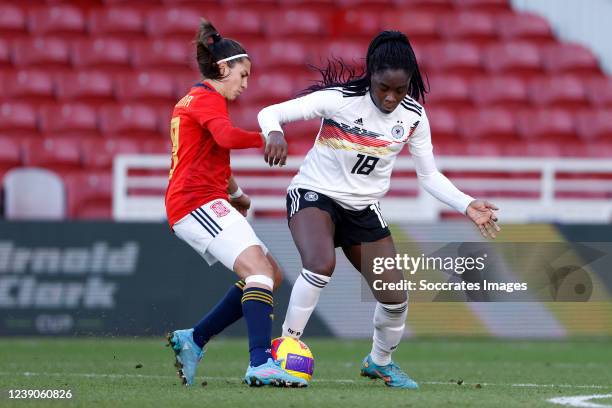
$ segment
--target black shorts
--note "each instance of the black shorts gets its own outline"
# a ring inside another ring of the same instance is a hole
[[[315,207],[320,209],[329,213],[335,226],[335,230],[334,241],[335,247],[346,247],[360,244],[366,242],[373,242],[389,236],[390,232],[387,224],[383,217],[378,203],[358,211],[352,210],[348,210],[342,207],[331,198],[325,195],[312,190],[302,189],[290,189],[287,195],[287,215],[288,221],[298,212],[304,208]]]

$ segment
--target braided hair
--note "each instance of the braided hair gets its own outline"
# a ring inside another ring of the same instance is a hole
[[[334,87],[341,87],[354,94],[365,94],[371,86],[371,78],[373,74],[389,69],[393,70],[402,69],[409,75],[408,95],[418,101],[424,101],[427,91],[412,47],[406,35],[398,31],[383,31],[374,38],[369,45],[365,61],[365,68],[358,72],[355,68],[350,66],[340,59],[328,59],[327,66],[323,68],[314,67],[322,76],[321,80],[301,92],[302,95]]]

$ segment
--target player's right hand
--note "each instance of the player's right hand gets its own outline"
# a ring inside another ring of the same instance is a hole
[[[275,165],[282,166],[286,164],[286,160],[288,151],[287,143],[282,132],[274,131],[269,133],[267,142],[264,153],[264,159],[267,164],[271,167]]]

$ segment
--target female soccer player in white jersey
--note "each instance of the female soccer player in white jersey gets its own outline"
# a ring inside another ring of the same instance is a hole
[[[194,86],[175,106],[171,121],[172,157],[168,188],[165,201],[168,221],[173,232],[195,250],[210,264],[219,261],[227,268],[234,271],[241,279],[209,313],[192,328],[173,331],[167,338],[175,353],[178,373],[185,385],[193,384],[197,366],[204,353],[204,347],[210,338],[243,316],[246,320],[249,338],[250,361],[244,381],[249,385],[306,386],[305,380],[291,375],[280,366],[280,362],[273,360],[270,354],[274,281],[278,282],[281,274],[278,267],[243,215],[249,207],[248,197],[242,194],[231,175],[230,160],[230,149],[264,146],[260,132],[250,132],[232,126],[228,117],[227,104],[235,99],[246,89],[251,63],[247,53],[238,42],[222,37],[209,22],[203,21],[196,40],[197,60],[203,80]]]
[[[364,73],[360,76],[340,62],[321,70],[324,80],[306,90],[305,96],[265,108],[258,115],[259,124],[268,141],[265,159],[270,164],[283,164],[286,157],[286,144],[280,124],[321,117],[322,123],[313,148],[309,152],[288,189],[287,208],[290,230],[301,257],[303,269],[293,288],[283,328],[283,336],[300,337],[323,289],[329,281],[335,266],[335,247],[341,247],[349,260],[371,286],[375,278],[395,283],[403,279],[401,270],[387,271],[382,275],[372,274],[372,258],[377,257],[395,257],[396,249],[378,203],[389,189],[391,172],[396,158],[405,144],[409,146],[421,185],[436,198],[468,216],[479,228],[482,235],[494,237],[499,228],[496,224],[495,206],[488,202],[474,199],[458,190],[435,166],[429,123],[423,107],[416,101],[424,98],[425,88],[414,53],[406,36],[398,31],[384,31],[374,38],[368,48]],[[372,291],[378,302],[375,309],[372,352],[362,361],[361,374],[373,378],[381,378],[389,387],[418,388],[417,384],[391,360],[391,353],[398,345],[402,336],[407,313],[407,293],[403,291]]]

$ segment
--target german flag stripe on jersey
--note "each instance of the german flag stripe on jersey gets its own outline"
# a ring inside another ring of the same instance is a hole
[[[323,123],[319,137],[321,139],[341,139],[360,145],[370,147],[384,147],[388,146],[392,143],[369,135],[361,135],[342,129],[338,123],[334,121],[326,119]]]

